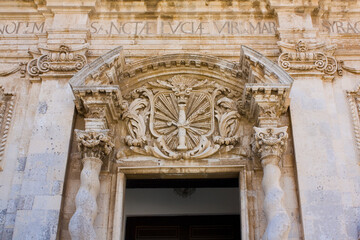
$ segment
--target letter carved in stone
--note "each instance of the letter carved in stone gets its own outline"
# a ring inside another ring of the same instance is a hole
[[[97,239],[93,224],[97,214],[97,204],[96,199],[99,193],[100,186],[99,175],[104,158],[110,154],[114,146],[108,134],[108,130],[94,131],[84,131],[76,130],[76,138],[78,142],[78,146],[83,158],[82,159],[83,167],[80,178],[81,184],[75,200],[76,207],[76,211],[70,220],[69,229],[72,240],[93,240]]]
[[[284,193],[280,185],[281,171],[279,167],[279,163],[283,153],[286,148],[286,141],[288,137],[287,131],[287,127],[275,128],[260,128],[254,127],[255,131],[255,150],[258,154],[260,158],[264,173],[262,183],[265,196],[264,203],[264,209],[267,220],[268,221],[266,230],[263,236],[262,240],[287,240],[290,229],[290,220],[283,204]]]
[[[180,75],[176,75],[168,80],[158,80],[155,82],[150,82],[145,86],[137,89],[132,92],[128,98],[130,103],[123,115],[129,134],[125,140],[132,150],[138,153],[144,154],[148,154],[165,159],[197,159],[207,157],[217,152],[221,146],[226,146],[226,150],[230,150],[238,141],[237,131],[238,131],[240,117],[237,110],[235,95],[232,91],[207,80],[198,80]]]

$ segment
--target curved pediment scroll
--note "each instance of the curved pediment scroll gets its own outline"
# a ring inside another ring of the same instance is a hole
[[[128,146],[135,152],[146,155],[152,155],[159,158],[168,159],[199,159],[208,157],[220,150],[223,146],[228,151],[232,149],[239,140],[238,131],[240,116],[237,110],[236,103],[240,94],[206,79],[197,79],[183,75],[176,75],[166,80],[159,80],[151,82],[144,86],[134,90],[127,97],[127,107],[122,117],[126,124],[128,133],[125,139]]]

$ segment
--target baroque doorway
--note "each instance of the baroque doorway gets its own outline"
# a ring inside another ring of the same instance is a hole
[[[252,212],[258,210],[260,200],[254,200],[254,192],[259,193],[260,179],[257,175],[263,172],[262,185],[265,197],[259,196],[263,205],[267,222],[264,226],[266,238],[284,240],[289,233],[290,221],[283,205],[283,191],[280,185],[281,171],[279,165],[286,147],[288,137],[287,128],[279,116],[286,114],[289,103],[288,97],[292,81],[291,77],[278,66],[257,52],[243,46],[240,61],[236,63],[212,56],[192,54],[176,54],[153,57],[126,65],[122,48],[117,48],[104,55],[85,67],[72,78],[70,83],[75,97],[75,104],[83,125],[81,130],[75,129],[75,137],[82,160],[81,183],[75,200],[76,210],[69,223],[69,231],[72,239],[96,239],[96,232],[101,232],[93,227],[98,211],[97,197],[102,190],[98,176],[107,176],[110,188],[102,194],[107,196],[108,202],[100,207],[105,210],[100,228],[107,239],[125,239],[126,205],[126,179],[167,178],[210,178],[215,175],[219,178],[238,178],[240,193],[239,202],[241,231],[233,226],[233,238],[241,234],[241,239],[258,239],[254,231],[263,227],[258,225],[259,216]],[[150,227],[149,222],[158,222],[155,228],[166,222],[170,222],[180,230],[177,232],[189,236],[195,225],[183,215],[166,216],[166,220],[155,215],[151,221],[146,220],[144,215],[138,215],[129,220],[136,236],[139,223]],[[214,224],[206,224],[214,229],[214,237],[225,229],[215,229],[217,221],[213,220]],[[223,216],[225,222],[232,222],[230,215],[218,214]],[[194,220],[203,216],[213,219],[212,215],[193,215]],[[157,234],[154,228],[149,232]],[[222,235],[223,240],[230,236]]]

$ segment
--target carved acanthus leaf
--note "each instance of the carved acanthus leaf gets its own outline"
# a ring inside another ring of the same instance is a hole
[[[66,73],[79,71],[86,65],[87,61],[86,52],[87,54],[87,47],[82,48],[77,50],[71,50],[68,46],[62,45],[57,49],[39,48],[39,52],[29,51],[30,54],[35,58],[27,64],[27,71],[31,77],[37,76],[51,71],[54,72],[64,72]]]
[[[254,127],[255,131],[255,141],[254,150],[259,156],[264,165],[264,160],[270,159],[272,161],[274,160],[279,161],[282,155],[286,148],[286,141],[288,137],[287,131],[287,127],[275,128],[262,128]]]
[[[233,92],[214,83],[210,83],[206,80],[199,80],[182,76],[183,75],[177,75],[167,80],[158,80],[136,90],[132,92],[128,98],[130,103],[123,115],[129,135],[124,139],[133,151],[143,154],[149,154],[159,158],[170,159],[198,159],[208,157],[217,152],[221,146],[227,146],[226,150],[229,151],[238,141],[237,131],[238,131],[240,117],[237,111]],[[210,137],[214,132],[215,137],[211,140]]]
[[[78,143],[78,148],[82,155],[82,158],[94,157],[99,159],[104,160],[104,158],[110,154],[113,149],[114,145],[111,140],[111,138],[109,135],[109,130],[95,131],[91,131],[75,130],[76,135],[76,139]]]

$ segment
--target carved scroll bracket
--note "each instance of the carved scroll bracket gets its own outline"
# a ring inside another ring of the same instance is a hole
[[[37,51],[33,51],[29,50],[29,54],[30,54],[35,58],[27,63],[27,72],[31,77],[51,75],[51,76],[56,75],[66,75],[64,76],[72,75],[83,68],[87,63],[87,50],[89,46],[85,45],[80,48],[76,49],[71,49],[69,46],[62,45],[57,49],[52,49],[44,47],[40,47]]]
[[[322,75],[324,79],[333,79],[336,74],[342,75],[342,71],[341,67],[338,62],[333,56],[334,52],[336,48],[336,45],[327,46],[323,43],[310,42],[305,40],[300,40],[297,42],[284,42],[280,41],[278,44],[282,52],[278,59],[278,63],[283,69],[287,71],[292,75]]]

